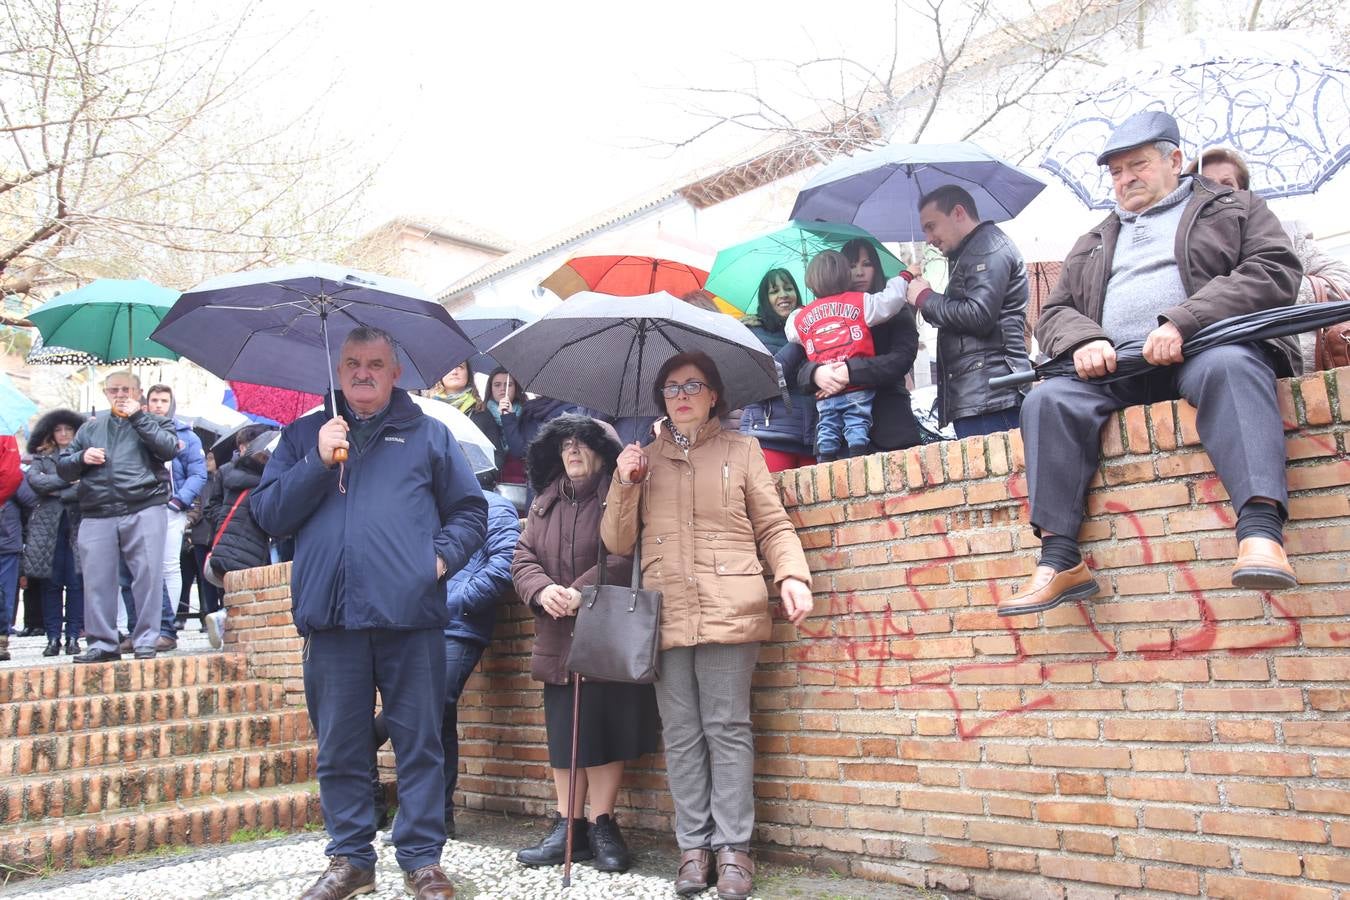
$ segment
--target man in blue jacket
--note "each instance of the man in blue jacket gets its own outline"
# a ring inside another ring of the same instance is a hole
[[[394,387],[401,373],[395,340],[376,328],[357,327],[344,342],[335,368],[341,385],[336,414],[314,413],[288,425],[249,502],[256,522],[271,535],[296,539],[291,582],[294,621],[305,642],[303,670],[307,707],[317,735],[320,797],[328,834],[329,868],[301,898],[342,898],[374,889],[376,816],[369,778],[374,761],[373,702],[378,689],[397,761],[401,805],[392,836],[406,889],[420,900],[453,898],[453,886],[438,864],[445,839],[443,750],[439,728],[446,689],[444,628],[450,623],[443,583],[448,574],[459,571],[485,541],[487,503],[456,442],[442,424],[424,415],[403,390]],[[345,463],[334,458],[337,449],[348,450]]]
[[[176,401],[171,388],[165,384],[155,384],[147,392],[146,408],[148,412],[167,418],[173,423],[178,441],[178,451],[170,465],[170,496],[166,509],[166,542],[164,564],[164,595],[158,651],[176,649],[176,611],[182,589],[181,552],[187,513],[208,479],[202,443],[189,425],[176,418]]]
[[[444,630],[446,649],[446,693],[441,724],[441,733],[445,756],[445,822],[448,837],[455,837],[453,795],[457,785],[458,761],[457,705],[466,683],[490,642],[497,618],[498,602],[512,588],[511,563],[520,533],[520,522],[514,504],[494,491],[497,474],[494,463],[483,457],[475,462],[473,454],[477,447],[464,446],[466,455],[473,463],[488,506],[487,540],[462,569],[450,576],[446,586],[446,604],[451,620]],[[388,729],[382,712],[376,719],[375,730],[377,748],[387,740]],[[376,806],[380,808],[385,791],[375,775]]]

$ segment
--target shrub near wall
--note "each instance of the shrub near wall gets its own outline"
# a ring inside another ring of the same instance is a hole
[[[1206,896],[1228,898],[1350,898],[1350,621],[1350,369],[1281,383],[1293,492],[1286,541],[1303,586],[1275,595],[1232,589],[1233,513],[1195,434],[1194,410],[1182,402],[1127,409],[1103,430],[1103,466],[1090,497],[1083,547],[1105,591],[1093,601],[1005,621],[994,614],[994,600],[1015,590],[1033,569],[1036,542],[1028,526],[1022,444],[1017,431],[784,473],[781,489],[816,574],[817,612],[799,631],[781,623],[762,651],[754,698],[758,753],[758,853],[765,858],[990,897]],[[462,792],[468,807],[538,813],[551,807],[540,691],[527,675],[531,622],[518,603],[505,608],[493,647],[461,703]],[[670,806],[659,756],[631,772],[620,800],[624,822],[668,830]]]

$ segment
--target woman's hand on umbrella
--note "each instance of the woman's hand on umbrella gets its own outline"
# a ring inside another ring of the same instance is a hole
[[[780,596],[786,617],[795,625],[799,624],[812,612],[814,603],[811,590],[804,582],[796,578],[788,577],[783,580],[780,585]]]
[[[499,413],[502,415],[512,414],[513,410],[512,403],[509,397],[499,400]]]
[[[341,416],[335,416],[322,426],[318,434],[318,450],[322,461],[325,466],[330,467],[334,465],[333,453],[336,448],[349,449],[349,444],[346,438],[349,429],[347,424]]]
[[[631,484],[639,482],[644,478],[647,468],[647,459],[641,447],[636,441],[626,446],[620,454],[617,461],[616,470],[621,482]]]
[[[1115,371],[1117,367],[1116,350],[1108,340],[1098,339],[1083,345],[1074,351],[1073,358],[1076,373],[1081,379],[1099,378]]]
[[[1142,352],[1144,359],[1153,366],[1165,366],[1178,364],[1183,361],[1182,343],[1183,339],[1177,327],[1172,322],[1166,322],[1150,332],[1145,341]]]

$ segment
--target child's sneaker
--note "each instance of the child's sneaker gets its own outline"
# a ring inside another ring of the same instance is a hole
[[[205,625],[210,645],[215,649],[222,649],[227,613],[223,609],[207,614],[204,618]]]

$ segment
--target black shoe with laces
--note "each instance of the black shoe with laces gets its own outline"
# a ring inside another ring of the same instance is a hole
[[[73,637],[68,637],[65,642],[64,653],[67,655],[74,655],[81,652],[79,644],[77,639]]]
[[[590,830],[590,843],[594,858],[594,868],[599,871],[620,873],[625,872],[631,867],[631,856],[616,821],[610,814],[600,814],[596,819]]]
[[[555,810],[550,815],[550,832],[535,846],[518,851],[517,860],[522,864],[530,867],[561,865],[564,861],[566,837],[567,833],[566,820]],[[577,861],[591,860],[593,856],[589,838],[591,824],[584,818],[573,819],[573,845],[572,860]]]
[[[57,656],[60,652],[60,641],[57,639],[50,639],[47,644],[46,648],[42,651],[42,656],[47,657],[52,657]]]

